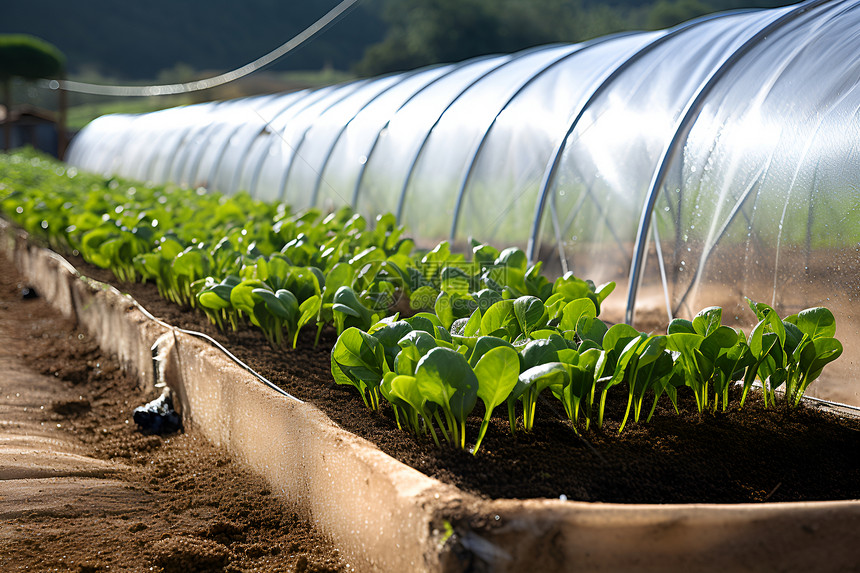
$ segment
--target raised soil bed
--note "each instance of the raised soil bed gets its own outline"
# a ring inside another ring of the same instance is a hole
[[[334,336],[329,332],[318,349],[303,345],[296,351],[272,351],[255,331],[220,335],[203,318],[152,299],[153,287],[119,284],[162,320],[218,338],[246,363],[295,397],[312,402],[344,431],[307,404],[275,394],[202,340],[146,318],[130,301],[75,279],[55,257],[18,239],[8,245],[18,265],[61,308],[102,334],[102,343],[143,374],[152,377],[150,348],[157,339],[166,349],[163,371],[182,399],[184,417],[217,443],[222,443],[257,470],[282,494],[292,499],[365,570],[515,571],[534,566],[550,570],[667,570],[692,567],[698,570],[837,570],[854,567],[860,560],[860,503],[853,501],[860,491],[860,426],[822,410],[766,410],[757,406],[700,417],[686,408],[680,416],[664,409],[647,425],[631,425],[619,436],[613,423],[579,438],[547,402],[539,406],[540,421],[533,435],[510,438],[503,418],[495,420],[478,456],[419,442],[397,430],[389,413],[368,413],[350,389],[334,385],[328,372],[328,352]],[[610,420],[619,420],[618,404],[610,404]]]

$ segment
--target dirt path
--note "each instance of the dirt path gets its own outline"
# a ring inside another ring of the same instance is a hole
[[[148,400],[112,360],[104,357],[89,337],[67,321],[58,318],[41,298],[24,299],[10,263],[0,257],[0,399],[0,571],[309,571],[347,571],[350,567],[340,559],[337,551],[273,496],[264,483],[231,461],[226,453],[192,432],[165,437],[147,436],[135,431],[132,409]]]

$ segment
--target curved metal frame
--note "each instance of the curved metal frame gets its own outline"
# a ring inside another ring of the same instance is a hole
[[[224,148],[231,137],[242,124],[239,124],[222,137],[221,142],[216,143],[211,140],[212,135],[216,134],[229,122],[213,122],[201,136],[205,136],[207,140],[193,156],[191,164],[187,166],[183,166],[183,170],[188,170],[187,176],[192,185],[198,185],[200,180],[199,173],[201,163],[207,152],[213,145],[221,144],[220,147]],[[242,107],[248,107],[251,102],[246,100],[258,99],[262,101],[262,106],[274,100],[277,96],[270,94],[252,98],[247,98]],[[210,181],[207,176],[204,187],[211,190]]]
[[[207,146],[209,142],[205,140],[199,145],[199,149],[195,149],[194,143],[197,138],[208,138],[213,130],[222,125],[217,116],[214,120],[203,126],[198,130],[190,134],[185,144],[177,153],[177,157],[175,163],[172,167],[172,171],[175,175],[174,180],[178,183],[190,186],[194,184],[192,173],[188,171],[197,162],[197,158]],[[229,108],[225,108],[225,113],[232,113],[232,109],[236,103],[243,102],[247,104],[247,100],[252,98],[241,98],[237,100],[232,100],[223,103],[230,104]]]
[[[561,56],[547,64],[515,90],[496,114],[485,131],[481,139],[471,152],[468,162],[468,167],[461,180],[458,190],[449,238],[452,242],[455,238],[466,188],[470,181],[481,153],[492,129],[501,115],[520,94],[537,80],[556,66],[588,49],[614,39],[634,35],[634,32],[610,35],[572,46],[573,50]]]
[[[317,101],[333,90],[333,86],[331,87],[313,91],[305,90],[307,93],[295,99],[289,101],[272,119],[265,122],[257,135],[253,138],[249,140],[248,144],[237,161],[237,167],[232,176],[229,185],[227,189],[231,192],[236,192],[246,169],[246,165],[250,154],[257,140],[266,132],[266,128],[297,104],[304,101],[307,107],[313,104],[308,104],[306,100],[310,99],[313,102]],[[265,154],[263,154],[257,165],[257,169],[260,169],[265,158]]]
[[[141,164],[146,164],[143,168],[143,172],[147,181],[157,181],[154,177],[154,171],[159,157],[158,150],[161,146],[161,142],[168,139],[174,133],[170,131],[165,131],[154,137],[152,142],[149,147],[148,154],[141,158]],[[161,182],[167,182],[162,179]]]
[[[317,201],[324,174],[334,150],[343,135],[358,115],[385,93],[398,86],[408,79],[422,73],[426,69],[420,69],[400,74],[400,79],[380,91],[370,99],[363,104],[352,116],[348,121],[344,123],[338,133],[333,139],[328,151],[318,172],[311,196],[311,205],[315,205]]]
[[[320,169],[316,171],[317,175],[314,186],[311,193],[311,199],[309,204],[312,206],[316,204],[319,189],[325,168],[328,163],[329,158],[337,142],[350,123],[355,119],[355,117],[365,109],[382,94],[398,85],[407,78],[413,76],[416,72],[413,71],[400,74],[396,74],[365,80],[364,87],[358,89],[350,95],[355,95],[360,89],[372,87],[377,81],[385,79],[390,79],[399,75],[401,77],[372,96],[360,106],[358,110],[354,112],[348,121],[344,123],[326,153]],[[284,177],[281,188],[281,196],[283,197],[287,191],[287,187],[292,170],[293,162],[291,161],[289,168]],[[300,143],[296,146],[294,156],[299,154],[301,147],[304,143],[306,136],[314,126],[311,124],[302,136]],[[331,110],[331,107],[320,114],[320,118]]]
[[[640,284],[646,243],[654,206],[666,176],[671,159],[681,142],[685,140],[693,123],[698,117],[706,98],[719,81],[736,65],[738,61],[770,34],[830,0],[813,0],[798,6],[766,25],[746,41],[703,81],[676,122],[673,136],[663,153],[651,181],[641,215],[634,248],[634,254],[631,264],[627,302],[625,312],[625,321],[631,324],[637,294]]]
[[[528,260],[533,263],[539,233],[548,193],[554,183],[564,149],[568,139],[591,104],[606,91],[611,84],[627,69],[653,50],[672,38],[689,30],[694,27],[709,21],[746,12],[746,10],[739,10],[707,16],[682,24],[658,37],[618,64],[604,75],[602,79],[595,83],[595,88],[579,107],[579,111],[569,124],[564,136],[558,142],[545,171],[540,185],[539,198],[526,251]]]
[[[558,46],[556,45],[548,45],[524,50],[512,55],[505,61],[481,74],[472,81],[459,92],[446,106],[440,113],[432,125],[426,132],[407,170],[407,174],[403,183],[397,208],[396,216],[396,220],[400,223],[407,193],[414,171],[428,141],[433,131],[447,111],[465,94],[474,86],[490,75],[512,63],[534,53],[547,50]]]
[[[355,186],[353,190],[352,205],[355,209],[357,205],[358,195],[366,170],[366,168],[370,161],[383,133],[387,130],[392,120],[405,106],[426,89],[457,71],[474,63],[492,58],[493,56],[481,56],[483,57],[474,58],[457,64],[453,64],[449,70],[436,77],[418,89],[403,102],[379,130],[368,152],[365,157],[365,161],[360,167]]]
[[[162,176],[162,180],[169,181],[170,174],[173,172],[173,168],[181,149],[189,136],[189,133],[201,128],[197,125],[189,125],[179,132],[181,134],[171,152],[166,154],[169,160],[165,165]],[[212,113],[227,102],[212,102],[212,107],[207,113],[207,115]]]
[[[282,201],[285,197],[286,189],[286,184],[297,156],[299,156],[299,151],[308,133],[313,126],[313,120],[307,124],[307,125],[302,133],[299,141],[296,146],[290,146],[293,150],[288,163],[282,175],[279,187],[279,196]],[[316,117],[319,118],[333,107],[337,105],[364,87],[370,84],[373,80],[359,80],[336,89],[331,95],[334,95],[349,85],[350,89],[343,95],[327,105],[324,109],[320,110]],[[259,182],[256,178],[252,186],[254,193]],[[289,146],[282,134],[281,139]],[[298,115],[293,118],[294,122]],[[304,110],[304,111],[310,108],[310,106]]]
[[[118,158],[122,159],[122,154],[127,145],[129,140],[133,138],[133,130],[128,128],[144,116],[140,115],[131,121],[124,131],[123,136],[119,142],[114,144],[114,152],[108,162],[108,166],[112,168],[115,160]],[[97,172],[104,173],[105,171],[105,167],[101,167]],[[112,169],[110,173],[113,173]]]
[[[233,137],[240,131],[248,125],[246,124],[239,124],[225,137],[222,144],[216,153],[213,163],[206,180],[214,183],[218,168]],[[278,113],[280,113],[289,108],[289,106],[299,101],[303,97],[295,97],[282,107]],[[276,96],[268,103],[272,104],[276,103],[282,97]],[[250,149],[250,142],[246,149]],[[241,161],[238,161],[237,166],[241,164]],[[254,142],[252,137],[251,142]],[[244,157],[244,153],[241,155]]]
[[[337,91],[341,86],[330,86],[330,87],[312,91],[295,103],[303,102],[305,104],[298,107],[292,117],[300,114],[315,104]],[[255,192],[260,172],[263,168],[268,152],[268,147],[265,152],[261,155],[252,172],[250,172],[251,180],[247,190],[252,196],[256,196]],[[245,171],[244,167],[234,175],[234,180],[231,184],[231,188],[237,188]],[[270,130],[270,140],[281,137],[280,131],[274,131]],[[285,111],[292,110],[293,106],[291,104]],[[283,110],[278,118],[285,112]],[[249,152],[253,147],[253,142]]]

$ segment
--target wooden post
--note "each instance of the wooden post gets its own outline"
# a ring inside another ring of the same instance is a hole
[[[64,157],[68,143],[66,126],[67,120],[67,92],[60,86],[58,97],[59,97],[57,121],[56,127],[57,129],[58,144],[57,155],[58,159],[62,161]]]
[[[6,78],[3,83],[4,85],[4,104],[6,108],[6,116],[4,120],[4,150],[8,151],[11,147],[11,126],[12,104],[12,99],[11,78]]]

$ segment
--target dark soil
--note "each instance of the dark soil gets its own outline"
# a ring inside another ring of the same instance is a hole
[[[87,457],[110,462],[109,477],[119,483],[111,511],[100,510],[85,487],[74,498],[75,503],[33,511],[4,504],[5,495],[0,495],[0,510],[18,516],[0,520],[0,571],[147,571],[180,572],[213,571],[304,571],[317,573],[347,571],[336,549],[270,491],[264,481],[232,461],[226,451],[213,446],[195,431],[163,436],[141,434],[131,419],[132,409],[154,398],[138,389],[137,383],[86,334],[52,312],[46,301],[37,296],[24,297],[23,286],[10,263],[0,255],[0,318],[16,348],[12,351],[23,359],[12,364],[0,362],[0,384],[6,391],[25,366],[55,381],[50,394],[57,395],[27,417],[58,440],[78,443]],[[51,480],[23,479],[17,489],[31,487],[32,497],[54,500],[63,477]]]
[[[380,415],[367,410],[353,388],[334,385],[329,368],[329,354],[336,337],[333,330],[324,331],[319,348],[312,348],[312,333],[300,337],[299,349],[271,350],[261,333],[248,327],[239,333],[220,333],[204,315],[161,300],[153,284],[117,283],[109,272],[91,266],[78,258],[71,261],[88,276],[112,283],[138,300],[151,314],[182,328],[204,332],[218,340],[257,372],[297,397],[313,403],[344,428],[377,444],[381,450],[426,474],[487,498],[564,498],[574,500],[628,503],[726,503],[860,499],[860,424],[857,419],[845,420],[811,407],[763,409],[759,395],[752,395],[741,412],[735,394],[727,412],[698,414],[691,394],[682,394],[680,415],[676,414],[665,397],[649,424],[628,423],[622,434],[616,432],[626,406],[626,390],[622,388],[607,403],[607,422],[602,430],[593,428],[579,437],[565,419],[559,403],[549,396],[539,404],[534,432],[511,437],[505,408],[499,407],[477,457],[452,447],[438,448],[429,440],[419,441],[397,428],[391,410],[384,406]],[[467,437],[475,438],[480,420],[476,417],[467,425]]]

